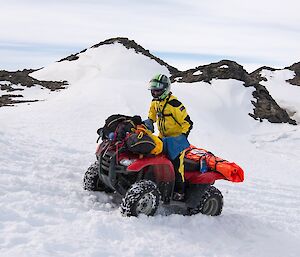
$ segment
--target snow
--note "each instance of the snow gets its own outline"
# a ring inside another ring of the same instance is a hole
[[[193,73],[194,76],[201,75],[202,73],[203,72],[199,70]]]
[[[5,85],[10,84],[10,81],[0,81],[0,85]]]
[[[218,68],[221,68],[225,69],[229,68],[228,65],[223,65]]]
[[[182,77],[176,77],[175,80],[176,82],[182,79]]]
[[[274,71],[266,70],[262,70],[260,74],[268,80],[261,82],[268,90],[272,96],[282,108],[287,109],[288,113],[293,114],[290,116],[300,124],[300,115],[299,111],[300,109],[300,93],[299,86],[292,85],[286,81],[295,77],[294,71],[285,69],[283,70],[278,70]]]
[[[97,48],[91,48],[84,52],[79,54],[79,59],[76,61],[66,61],[54,63],[43,69],[37,71],[33,73],[36,79],[68,80],[70,82],[79,82],[82,78],[89,77],[91,80],[98,77],[110,79],[118,78],[126,81],[131,80],[139,81],[146,77],[153,76],[152,71],[159,71],[167,74],[169,73],[166,67],[162,66],[158,66],[156,62],[141,54],[136,54],[134,49],[127,49],[122,45],[118,43],[111,45],[103,45]]]
[[[194,127],[189,138],[193,144],[207,149],[219,156],[238,163],[245,169],[245,182],[240,184],[220,181],[214,185],[224,194],[224,206],[222,215],[218,217],[208,217],[203,215],[183,216],[170,207],[160,207],[155,217],[126,218],[121,216],[118,208],[119,198],[104,194],[82,191],[82,178],[85,171],[95,159],[94,154],[97,129],[102,126],[106,117],[113,113],[139,114],[146,119],[151,97],[146,87],[149,80],[156,72],[168,73],[166,69],[150,59],[118,44],[88,50],[80,55],[79,60],[56,63],[32,74],[36,79],[69,80],[70,84],[67,89],[42,96],[47,100],[28,105],[26,104],[0,109],[0,249],[0,257],[17,256],[135,256],[261,256],[266,257],[299,256],[300,222],[300,176],[298,170],[300,163],[300,127],[284,124],[258,123],[247,114],[252,111],[252,88],[246,88],[238,80],[215,80],[210,83],[174,83],[172,91],[185,105],[194,123]],[[287,94],[283,100],[292,103],[295,99]],[[279,80],[279,74],[275,73],[272,78]],[[274,84],[269,80],[270,88]]]

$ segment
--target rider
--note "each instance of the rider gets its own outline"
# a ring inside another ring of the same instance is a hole
[[[153,123],[157,122],[159,133],[159,137],[163,140],[164,146],[164,151],[172,162],[175,170],[175,191],[174,198],[177,200],[183,200],[184,196],[184,164],[183,164],[185,149],[190,146],[187,138],[193,126],[193,123],[187,113],[186,109],[180,101],[170,92],[171,84],[169,77],[163,74],[159,74],[150,79],[149,88],[153,97],[150,107],[148,119],[143,122],[150,130],[154,131]]]

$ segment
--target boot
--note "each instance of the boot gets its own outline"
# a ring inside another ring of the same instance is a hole
[[[176,201],[184,201],[185,195],[184,193],[174,192],[173,196],[173,200]]]

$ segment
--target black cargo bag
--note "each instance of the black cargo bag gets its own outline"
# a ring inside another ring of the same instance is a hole
[[[105,120],[105,126],[104,124],[103,128],[98,129],[97,133],[100,135],[100,131],[101,133],[102,139],[106,139],[111,132],[115,132],[116,130],[120,125],[122,123],[126,121],[131,121],[136,125],[140,125],[142,122],[141,117],[136,115],[137,116],[130,116],[119,114],[114,114],[110,116]]]
[[[156,146],[154,142],[150,136],[141,132],[140,134],[134,133],[133,133],[127,138],[126,143],[127,149],[131,152],[137,154],[142,154],[147,155],[151,153],[151,152],[155,147]]]

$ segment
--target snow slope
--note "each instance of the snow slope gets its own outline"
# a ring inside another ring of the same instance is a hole
[[[299,86],[291,85],[286,81],[295,77],[295,72],[287,69],[272,71],[268,70],[263,70],[259,73],[268,80],[260,82],[265,86],[276,101],[281,107],[289,111],[291,118],[296,120],[299,125],[300,121],[300,112],[299,114],[300,106],[300,93]]]
[[[195,125],[189,140],[194,144],[208,149],[217,155],[240,164],[245,169],[246,181],[240,185],[222,181],[215,185],[223,192],[225,202],[222,215],[218,217],[209,217],[202,215],[187,217],[178,214],[172,208],[160,208],[155,217],[123,218],[118,211],[118,198],[99,193],[86,192],[82,190],[82,177],[87,167],[93,162],[97,128],[103,125],[104,119],[112,113],[139,114],[146,118],[151,98],[146,85],[153,74],[160,72],[168,74],[167,69],[148,58],[117,44],[86,50],[77,61],[55,63],[33,74],[37,79],[66,80],[70,82],[68,89],[45,96],[45,101],[9,108],[0,108],[0,253],[0,257],[17,256],[145,256],[262,256],[267,257],[300,256],[300,175],[298,169],[300,165],[300,127],[283,124],[258,123],[247,114],[252,111],[252,89],[243,87],[241,82],[234,80],[215,80],[211,83],[174,84],[172,90],[185,105]]]

